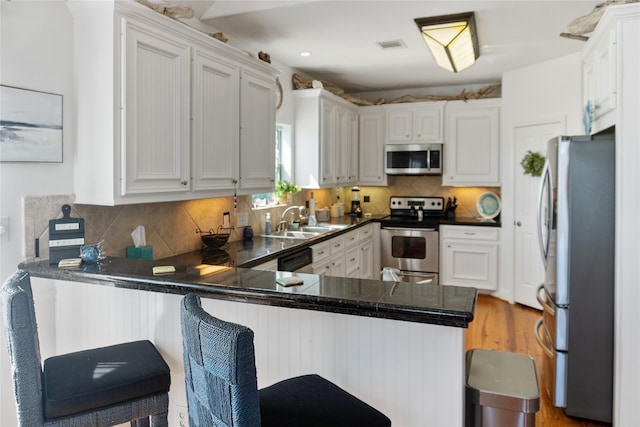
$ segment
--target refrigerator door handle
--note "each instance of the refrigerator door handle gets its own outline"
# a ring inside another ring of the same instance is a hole
[[[550,242],[550,237],[552,225],[552,211],[553,207],[552,203],[552,193],[551,172],[549,160],[547,159],[544,165],[539,191],[537,217],[538,239],[542,258],[545,269],[547,268],[548,262],[548,254]],[[545,187],[547,190],[546,194],[548,199],[543,218],[541,212],[543,205],[543,198],[545,194]],[[543,239],[543,221],[545,227],[546,239]]]
[[[538,302],[543,308],[543,310],[555,316],[555,309],[547,301],[551,301],[551,297],[545,288],[543,283],[537,290],[536,294],[536,298]]]
[[[551,340],[546,329],[544,330],[545,338],[543,339],[540,334],[541,327],[544,327],[544,319],[540,318],[536,323],[534,327],[534,334],[539,344],[545,353],[550,357],[555,358],[556,353],[554,349],[548,344]]]

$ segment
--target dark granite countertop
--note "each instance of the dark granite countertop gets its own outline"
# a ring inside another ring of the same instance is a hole
[[[350,225],[345,229],[325,234],[309,240],[264,238],[258,235],[249,241],[235,241],[229,243],[222,248],[227,254],[231,265],[246,268],[251,268],[303,247],[314,245],[371,222],[378,222],[388,215],[373,215],[366,218],[354,218],[347,216],[336,218],[331,218],[330,224],[339,225]],[[458,217],[454,219],[444,219],[440,220],[440,225],[468,225],[477,226],[500,227],[499,216],[498,221],[472,217]],[[190,263],[199,263],[208,256],[199,250],[188,253],[167,258],[167,262]]]
[[[387,282],[383,281],[321,276],[310,274],[264,271],[234,267],[217,267],[219,271],[201,276],[193,272],[193,263],[175,264],[176,272],[170,275],[153,276],[152,266],[167,265],[166,261],[149,261],[108,257],[95,264],[86,264],[74,269],[61,269],[54,265],[49,265],[48,260],[24,263],[18,267],[36,277],[165,293],[184,294],[195,292],[202,297],[251,303],[389,319],[466,328],[473,319],[477,292],[475,288]],[[303,285],[284,287],[276,283],[276,278],[296,275],[304,280]]]

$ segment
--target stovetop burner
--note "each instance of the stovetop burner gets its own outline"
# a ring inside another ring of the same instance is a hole
[[[390,198],[390,215],[386,218],[382,220],[382,226],[391,227],[433,228],[437,229],[441,219],[444,218],[444,198],[440,197],[401,197],[395,196]]]

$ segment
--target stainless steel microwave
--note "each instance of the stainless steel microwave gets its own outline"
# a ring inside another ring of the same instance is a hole
[[[389,144],[385,146],[385,172],[389,175],[442,175],[442,144]]]

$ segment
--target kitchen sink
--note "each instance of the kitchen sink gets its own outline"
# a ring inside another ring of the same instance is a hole
[[[318,236],[323,233],[319,232],[305,231],[288,231],[286,230],[284,231],[275,232],[269,235],[262,234],[261,237],[272,238],[295,239],[306,240]]]
[[[303,226],[298,230],[286,230],[275,232],[269,235],[261,234],[262,237],[271,238],[294,239],[307,240],[323,234],[339,230],[342,230],[348,227],[348,225],[328,224],[318,224],[320,225],[308,226]]]
[[[305,232],[312,232],[322,234],[333,231],[342,230],[350,226],[349,225],[343,224],[320,224],[318,225],[309,226],[309,225],[301,227],[301,230]]]

